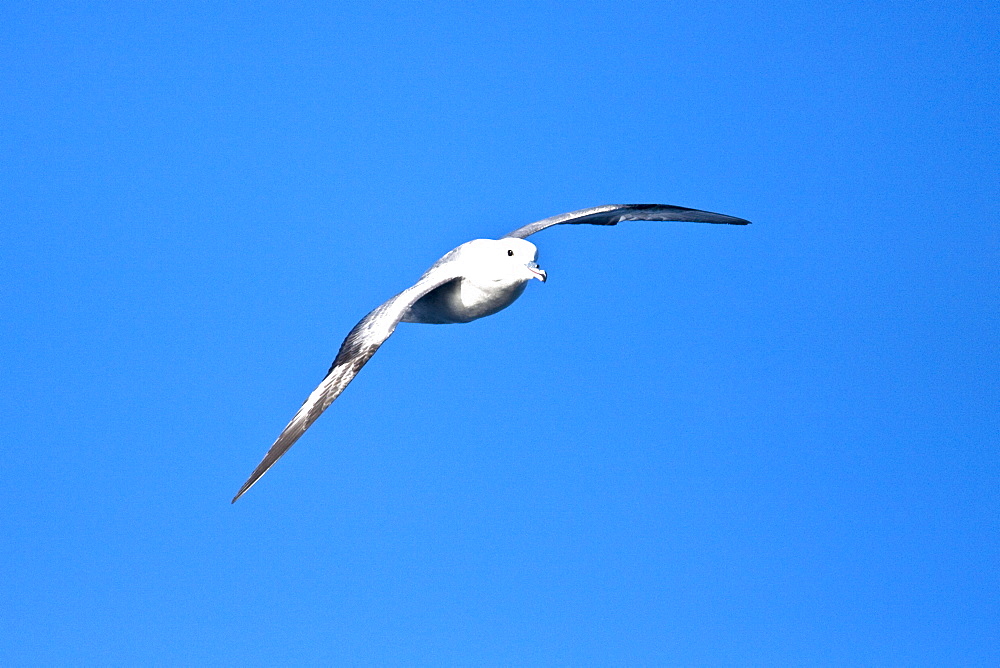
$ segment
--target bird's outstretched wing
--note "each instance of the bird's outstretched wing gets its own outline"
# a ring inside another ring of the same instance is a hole
[[[524,238],[551,226],[561,224],[579,224],[614,225],[623,220],[668,221],[744,225],[751,224],[747,220],[722,214],[676,206],[659,204],[627,204],[623,205],[608,205],[583,209],[551,217],[526,225],[509,233],[504,237]]]
[[[461,277],[440,262],[433,267],[413,286],[393,297],[372,311],[353,328],[344,341],[327,375],[318,387],[311,393],[268,451],[263,459],[233,499],[232,504],[256,483],[279,458],[284,455],[320,415],[341,393],[382,344],[393,332],[408,308],[427,293],[436,288]]]

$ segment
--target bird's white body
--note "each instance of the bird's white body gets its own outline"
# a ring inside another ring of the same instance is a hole
[[[525,290],[528,282],[533,278],[545,281],[545,272],[536,267],[537,248],[528,241],[517,239],[494,240],[480,239],[463,244],[442,258],[425,276],[439,270],[446,263],[460,269],[461,276],[432,290],[412,304],[401,317],[403,322],[434,324],[448,324],[465,323],[497,313],[512,304]]]
[[[461,278],[439,287],[413,304],[403,316],[402,322],[433,324],[450,324],[465,323],[497,313],[512,304],[526,290],[528,279],[500,282],[487,285],[479,284],[468,278]]]

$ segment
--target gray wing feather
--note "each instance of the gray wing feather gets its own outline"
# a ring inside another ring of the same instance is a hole
[[[523,238],[554,225],[568,224],[616,225],[619,221],[636,220],[692,222],[721,224],[744,225],[751,224],[747,220],[722,214],[670,205],[656,204],[626,204],[624,205],[607,205],[578,210],[544,219],[519,228],[509,233],[505,237]]]
[[[232,500],[232,504],[256,483],[277,460],[285,454],[322,413],[342,392],[387,338],[392,334],[405,312],[413,303],[432,290],[457,278],[455,274],[441,267],[438,262],[415,285],[390,299],[372,311],[355,326],[345,339],[327,375],[317,388],[311,393],[268,451],[263,459]]]

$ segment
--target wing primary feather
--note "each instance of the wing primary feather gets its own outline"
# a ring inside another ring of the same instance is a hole
[[[231,501],[233,503],[256,483],[294,444],[343,391],[364,365],[374,354],[381,345],[377,344],[356,352],[353,356],[334,365],[323,381],[309,396],[270,448],[263,459]]]
[[[712,212],[671,205],[655,204],[625,204],[623,205],[608,205],[583,209],[551,217],[523,226],[505,235],[507,237],[524,238],[552,226],[560,224],[588,224],[609,226],[625,220],[670,221],[741,225],[749,225],[750,221],[740,218]]]
[[[416,284],[395,296],[369,313],[352,329],[343,342],[331,367],[321,383],[308,397],[265,455],[263,459],[240,489],[230,503],[234,503],[262,477],[292,446],[342,392],[395,329],[407,309],[422,296],[437,287],[456,278],[456,270],[445,265],[436,265],[426,272]]]

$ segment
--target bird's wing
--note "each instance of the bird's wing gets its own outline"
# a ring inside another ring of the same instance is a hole
[[[509,233],[504,237],[524,238],[551,226],[561,224],[579,224],[614,225],[623,220],[668,221],[744,225],[751,224],[747,220],[721,214],[676,206],[659,204],[627,204],[623,205],[608,205],[583,209],[551,217],[526,225]]]
[[[342,392],[365,364],[392,333],[409,307],[427,293],[436,288],[460,277],[456,269],[440,262],[433,267],[413,286],[393,297],[365,316],[350,332],[344,341],[327,375],[317,388],[311,393],[268,451],[260,463],[233,499],[233,503],[256,483],[260,478],[302,435],[320,415]]]

